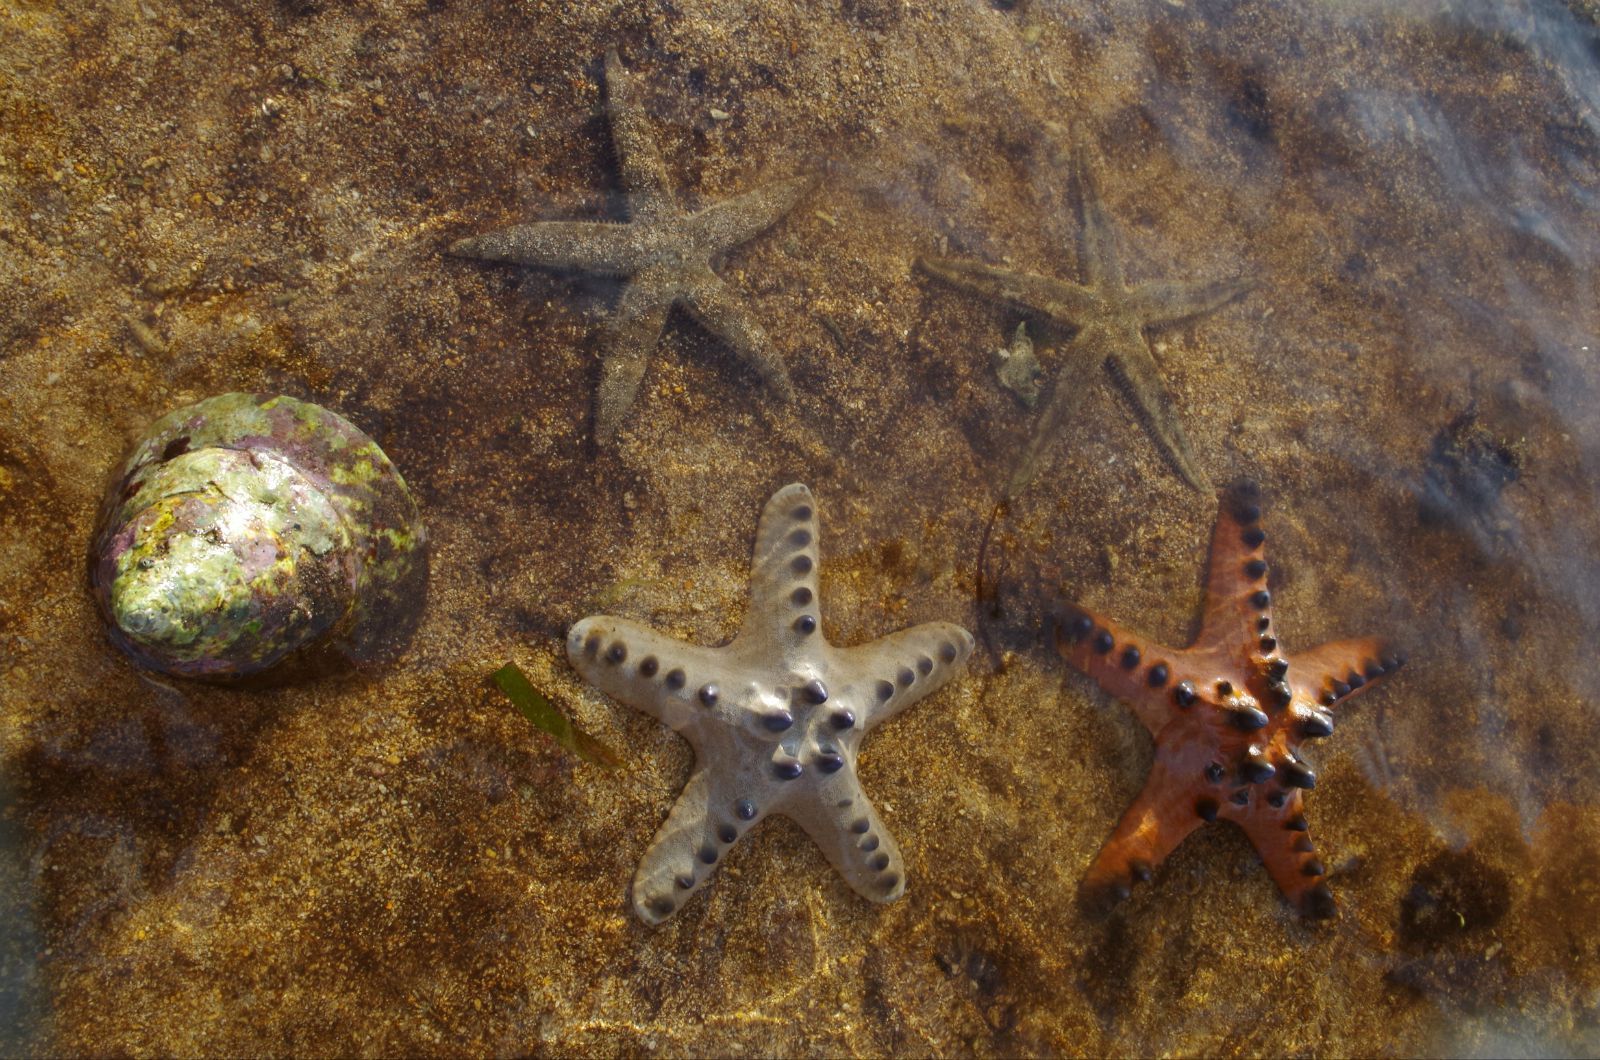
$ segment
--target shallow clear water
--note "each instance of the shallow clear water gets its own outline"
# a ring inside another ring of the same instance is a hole
[[[1600,1044],[1600,756],[1594,740],[1600,539],[1595,204],[1600,143],[1600,39],[1593,4],[899,3],[576,5],[60,5],[0,3],[0,863],[0,1047],[61,1053],[1593,1053]],[[84,564],[102,495],[132,441],[170,409],[231,389],[288,393],[337,409],[379,440],[416,493],[433,540],[432,579],[418,636],[393,665],[271,687],[216,687],[140,674],[106,641]],[[797,826],[764,821],[663,927],[633,917],[628,882],[692,768],[683,738],[581,681],[562,649],[569,625],[602,610],[708,646],[739,630],[761,503],[791,480],[817,495],[824,634],[852,646],[920,621],[960,622],[981,644],[963,676],[865,739],[858,771],[905,857],[906,897],[883,906],[859,898]],[[1408,666],[1338,712],[1338,731],[1306,752],[1320,779],[1304,801],[1340,916],[1303,921],[1236,827],[1199,829],[1109,916],[1080,906],[1078,886],[1157,758],[1137,718],[1054,651],[1047,623],[1074,600],[1169,646],[1196,631],[1216,496],[1180,477],[1173,423],[1198,480],[1262,485],[1275,630],[1291,653],[1349,635],[1403,643]],[[625,221],[638,211],[604,108],[604,52],[617,47],[677,205],[692,211],[803,173],[815,182],[781,217],[712,260],[731,297],[768,337],[754,363],[722,314],[672,310],[612,442],[596,445],[597,397],[626,279],[450,256],[454,241],[534,221]],[[1117,349],[1150,354],[1158,388],[1114,379],[1085,329],[939,276],[934,258],[1088,283],[1099,232],[1110,233],[1130,284],[1253,280],[1250,290]],[[588,765],[527,725],[488,679],[508,659],[625,766]],[[1039,369],[1005,375],[1021,324]]]

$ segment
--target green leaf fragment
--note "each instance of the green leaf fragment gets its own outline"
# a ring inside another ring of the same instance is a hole
[[[493,673],[493,679],[501,690],[524,717],[537,728],[549,735],[561,746],[588,762],[608,768],[615,768],[621,764],[620,758],[607,747],[580,730],[544,695],[537,690],[515,663],[508,663]]]

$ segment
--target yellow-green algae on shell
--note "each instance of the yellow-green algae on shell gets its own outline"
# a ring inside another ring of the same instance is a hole
[[[409,489],[376,442],[342,417],[320,406],[283,396],[229,393],[174,411],[156,422],[125,461],[104,503],[91,555],[91,582],[115,643],[141,664],[177,675],[227,677],[256,673],[296,657],[310,660],[332,653],[358,663],[379,660],[403,647],[419,617],[427,579],[426,534]]]

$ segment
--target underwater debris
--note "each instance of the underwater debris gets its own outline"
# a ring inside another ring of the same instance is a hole
[[[1036,407],[1042,388],[1043,371],[1035,355],[1033,343],[1027,332],[1026,322],[1018,323],[1009,346],[998,348],[993,354],[993,368],[1000,384],[1015,395],[1029,409]]]
[[[607,768],[617,768],[622,760],[606,746],[576,727],[548,698],[538,691],[515,663],[508,662],[492,675],[496,684],[523,716],[532,724],[555,740],[559,745],[588,762]]]

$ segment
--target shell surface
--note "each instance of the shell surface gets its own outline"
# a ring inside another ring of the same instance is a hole
[[[91,583],[115,643],[139,663],[171,674],[219,678],[250,675],[299,657],[309,660],[331,652],[355,663],[378,661],[402,648],[419,619],[427,581],[426,533],[404,480],[374,440],[333,411],[289,397],[230,392],[172,412],[154,424],[125,461],[103,506],[91,556]]]

